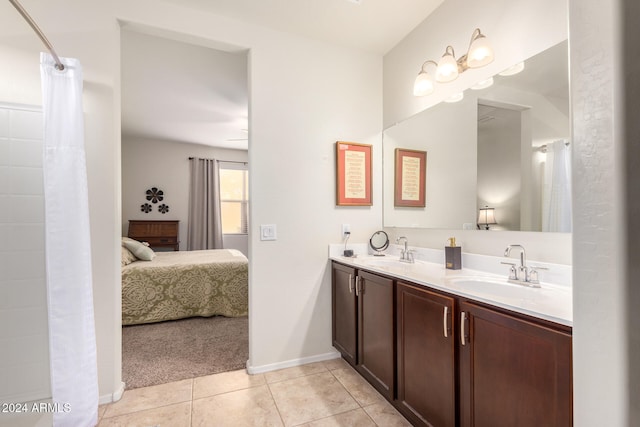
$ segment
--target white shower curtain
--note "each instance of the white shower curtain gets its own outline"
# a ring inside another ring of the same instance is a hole
[[[82,98],[82,67],[77,59],[61,58],[66,70],[61,71],[55,70],[53,58],[49,54],[41,53],[41,68],[44,120],[44,163],[45,229],[46,266],[52,400],[59,410],[53,414],[53,425],[75,427],[95,426],[97,422],[98,392],[95,333],[93,305],[91,257],[87,181],[84,147],[84,132]]]
[[[565,140],[558,140],[548,146],[546,156],[544,171],[542,231],[557,232],[571,232],[571,164],[570,147]]]

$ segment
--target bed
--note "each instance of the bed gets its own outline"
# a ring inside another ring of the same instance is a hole
[[[123,255],[122,278],[122,325],[129,325],[149,323],[200,316],[207,317],[218,315],[230,317],[246,316],[248,312],[248,260],[240,251],[229,249],[211,250],[167,252],[155,252],[151,260],[136,260],[126,264]]]

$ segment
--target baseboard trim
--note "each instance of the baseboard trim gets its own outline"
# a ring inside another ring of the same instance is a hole
[[[336,351],[326,353],[307,357],[288,360],[286,361],[263,365],[256,366],[252,366],[250,360],[247,361],[246,368],[248,373],[252,375],[268,372],[291,367],[303,365],[311,363],[341,358],[341,354]]]
[[[119,387],[114,393],[100,396],[99,399],[99,404],[101,405],[115,402],[119,401],[122,397],[125,390],[125,383],[121,382]]]

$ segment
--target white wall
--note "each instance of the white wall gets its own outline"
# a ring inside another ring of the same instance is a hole
[[[640,328],[638,280],[638,234],[637,216],[640,198],[638,182],[638,138],[640,134],[638,126],[640,62],[637,55],[621,57],[622,47],[631,49],[640,39],[638,3],[624,1],[572,0],[570,4],[571,26],[571,85],[573,124],[574,266],[574,326],[573,333],[575,426],[640,426],[640,374],[638,368],[640,357]]]
[[[436,228],[455,228],[462,229],[465,223],[471,224],[475,227],[476,220],[477,166],[477,98],[468,97],[455,104],[444,103],[435,108],[426,110],[395,126],[386,129],[384,135],[384,195],[384,226],[393,226],[402,224],[413,227]],[[426,183],[425,188],[426,200],[424,208],[403,208],[394,206],[395,156],[394,152],[396,148],[414,149],[427,151]]]
[[[568,38],[567,4],[556,0],[530,1],[496,0],[489,6],[485,3],[470,3],[463,0],[448,0],[384,57],[384,127],[389,126],[431,106],[505,69],[515,63],[530,57]],[[491,255],[502,254],[506,245],[517,243],[525,245],[529,259],[545,262],[571,264],[571,235],[563,233],[545,233],[500,231],[489,235],[475,231],[389,228],[390,236],[407,235],[411,245],[440,248],[445,245],[448,237],[455,235],[463,247],[463,251]],[[470,35],[477,26],[490,39],[495,51],[495,61],[485,67],[465,72],[455,82],[438,85],[434,94],[424,97],[413,97],[413,83],[423,62],[428,59],[438,60],[447,45],[452,45],[458,54],[468,47]]]
[[[85,126],[93,259],[95,305],[100,391],[103,402],[121,391],[121,366],[119,237],[121,233],[120,177],[120,56],[118,19],[176,33],[218,46],[231,45],[250,48],[250,186],[251,190],[250,349],[249,366],[256,368],[332,352],[330,320],[330,278],[327,259],[327,243],[340,241],[340,223],[352,223],[352,240],[363,241],[381,224],[381,158],[375,154],[381,147],[380,124],[382,120],[382,60],[379,56],[316,42],[161,2],[146,0],[137,1],[85,2],[58,0],[30,4],[28,8],[62,56],[79,57],[84,67]],[[12,65],[0,68],[0,101],[39,104],[41,99],[38,54],[42,49],[40,42],[7,1],[0,3],[0,55],[3,64]],[[338,140],[355,141],[374,145],[373,208],[335,208],[334,142]],[[278,225],[278,241],[260,242],[256,231],[263,222]]]
[[[180,220],[179,228],[180,250],[186,250],[187,238],[189,187],[189,157],[212,158],[231,161],[248,161],[247,151],[241,150],[218,149],[208,146],[168,141],[150,140],[131,137],[123,137],[122,146],[122,235],[127,236],[128,220]],[[153,205],[153,210],[148,213],[141,212],[141,205],[147,203],[145,191],[153,186],[164,191],[164,201]],[[225,241],[225,247],[238,249],[246,253],[247,243],[246,238]],[[167,204],[170,211],[162,215],[156,207],[161,203]]]

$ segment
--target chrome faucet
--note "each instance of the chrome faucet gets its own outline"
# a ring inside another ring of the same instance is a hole
[[[534,267],[528,268],[526,262],[526,254],[525,249],[522,245],[512,244],[505,249],[504,256],[509,257],[512,249],[516,248],[520,250],[520,266],[516,269],[516,264],[508,262],[503,262],[501,263],[511,265],[509,276],[509,281],[511,282],[533,287],[540,287],[538,277],[537,269],[547,269],[543,267]]]
[[[400,259],[401,262],[407,262],[412,263],[414,262],[413,251],[409,249],[408,248],[408,241],[407,237],[403,236],[401,236],[396,239],[396,243],[399,244],[402,239],[404,244],[404,249],[401,250],[401,254]]]

